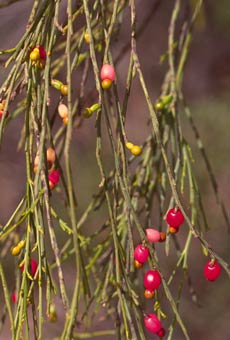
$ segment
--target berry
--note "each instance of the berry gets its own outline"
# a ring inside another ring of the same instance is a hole
[[[87,44],[91,43],[90,42],[90,37],[88,32],[86,31],[84,35],[84,39]]]
[[[46,52],[43,46],[41,45],[40,45],[37,47],[39,50],[40,59],[46,59]]]
[[[157,333],[162,329],[162,325],[156,314],[151,314],[153,313],[146,315],[144,319],[144,323],[147,330],[152,333]]]
[[[11,250],[11,254],[15,256],[19,255],[19,254],[21,250],[21,248],[17,245],[18,246],[14,246]]]
[[[143,263],[147,261],[149,255],[149,251],[148,247],[147,247],[142,244],[138,244],[140,245],[137,245],[134,251],[134,259],[140,263]]]
[[[156,102],[155,105],[155,110],[158,111],[162,111],[164,107],[163,102],[162,104],[162,100],[161,102],[160,100]]]
[[[157,333],[158,336],[161,337],[161,338],[165,336],[165,332],[166,333],[164,328],[161,328]]]
[[[209,281],[214,281],[220,276],[221,272],[221,267],[217,261],[213,262],[213,260],[211,260],[207,262],[204,268],[204,274],[205,278]]]
[[[47,150],[46,155],[48,163],[51,165],[55,162],[56,156],[55,150],[53,148],[49,147]]]
[[[135,267],[137,268],[141,268],[143,265],[143,263],[138,262],[140,261],[135,260],[134,263],[135,261]]]
[[[30,260],[29,273],[30,273],[33,278],[37,270],[38,265],[36,261],[32,258]],[[24,263],[21,267],[22,273],[24,270]]]
[[[146,234],[146,236],[149,242],[152,243],[160,241],[161,236],[159,231],[152,228],[149,228],[145,230]]]
[[[145,294],[145,298],[150,299],[154,296],[154,290],[145,289],[144,296]]]
[[[126,148],[130,150],[132,149],[134,145],[132,144],[134,143],[128,142],[126,144]]]
[[[66,118],[63,118],[63,124],[66,125],[68,124],[68,117],[64,117]]]
[[[183,224],[184,220],[184,216],[180,210],[178,209],[172,208],[167,212],[166,219],[167,223],[172,227],[178,227]]]
[[[68,92],[68,86],[63,84],[64,85],[61,85],[60,91],[63,96],[67,96]]]
[[[178,232],[179,231],[179,227],[175,227],[169,226],[168,231],[170,232],[168,233],[174,234]]]
[[[18,244],[17,246],[21,249],[24,248],[26,242],[24,241],[26,240],[21,240]]]
[[[65,118],[68,117],[69,112],[68,109],[68,107],[64,104],[62,103],[58,105],[58,111],[59,115],[61,118]]]
[[[133,146],[130,151],[131,151],[131,153],[135,156],[137,156],[141,154],[142,152],[142,148],[138,145],[133,145]]]
[[[113,82],[115,78],[115,71],[113,67],[109,64],[104,64],[101,69],[100,76],[100,77],[102,81],[106,79],[111,80],[109,81]]]
[[[30,54],[30,58],[32,62],[33,61],[35,62],[39,60],[40,58],[40,53],[38,48],[34,48]]]
[[[14,305],[17,301],[17,294],[15,290],[14,292],[12,292],[11,296],[11,300]]]
[[[60,179],[60,173],[59,171],[54,169],[54,170],[51,171],[48,176],[49,184],[51,191],[59,181]]]
[[[105,89],[109,89],[111,87],[112,83],[113,82],[109,79],[104,79],[101,84],[102,88]]]
[[[166,239],[166,234],[164,232],[160,232],[160,238],[159,242],[164,242]]]
[[[153,290],[152,291],[156,289],[160,286],[161,282],[161,277],[158,271],[154,270],[150,270],[145,274],[144,279],[144,287],[149,290]]]

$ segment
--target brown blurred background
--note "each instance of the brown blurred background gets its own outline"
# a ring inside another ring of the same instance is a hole
[[[184,93],[193,113],[216,176],[220,192],[229,213],[229,205],[230,187],[229,183],[230,163],[230,141],[229,137],[230,119],[230,9],[229,0],[216,1],[210,0],[205,2],[203,10],[195,27],[192,45],[186,69],[184,83]],[[195,306],[192,302],[186,286],[184,290],[181,307],[181,313],[188,327],[191,339],[207,340],[230,340],[230,296],[229,281],[224,271],[218,282],[208,283],[203,278],[202,269],[206,261],[197,243],[193,242],[189,260],[190,271],[194,287],[198,295],[200,307]],[[16,151],[23,119],[19,117],[10,124],[7,128],[0,154],[0,223],[4,224],[23,195],[25,188],[25,162],[23,150]],[[152,20],[148,23],[138,41],[138,49],[140,53],[142,66],[151,95],[153,101],[157,98],[166,67],[159,64],[160,57],[167,50],[167,33],[173,1],[169,0],[162,0],[160,5]],[[194,137],[184,116],[184,123],[185,135],[193,147],[195,161],[194,166],[203,197],[210,227],[206,237],[218,253],[229,262],[230,246],[230,241],[224,221],[216,204],[213,193],[204,164],[197,150]],[[86,122],[84,129],[80,129],[74,139],[77,146],[77,150],[73,157],[78,169],[77,191],[81,197],[80,203],[83,207],[88,201],[93,191],[98,186],[98,175],[94,176],[93,172],[97,173],[95,164],[93,135],[94,122]],[[23,34],[32,5],[33,0],[23,0],[5,9],[0,9],[0,31],[1,35],[0,50],[13,47]],[[146,124],[147,110],[138,84],[135,84],[129,105],[126,128],[129,136],[138,143],[142,143],[143,139],[147,136]],[[137,7],[137,27],[140,27],[154,4],[151,0],[136,1]],[[128,59],[127,53],[117,66],[118,80],[122,92],[124,85]],[[120,31],[120,39],[115,43],[114,56],[124,45],[130,33],[125,23]],[[47,339],[54,338],[56,325],[47,326]],[[173,267],[174,259],[169,258],[165,264],[165,272]],[[4,69],[1,62],[0,81],[4,80],[9,70]],[[172,339],[179,340],[184,338],[178,327]],[[1,340],[10,340],[7,329],[4,329],[4,335],[0,336]],[[7,276],[10,280],[10,271]]]

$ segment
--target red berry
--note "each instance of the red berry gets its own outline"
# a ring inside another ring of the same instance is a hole
[[[205,278],[209,281],[214,281],[220,276],[221,272],[221,267],[217,261],[216,260],[213,264],[213,261],[211,260],[207,262],[204,268],[204,274]]]
[[[149,242],[152,243],[160,241],[161,236],[159,231],[152,228],[148,228],[147,230],[146,228],[146,236]]]
[[[149,332],[150,331],[152,333],[157,333],[161,330],[162,326],[162,325],[156,314],[149,314],[145,316],[144,321],[145,326]]]
[[[158,271],[154,270],[150,270],[145,274],[144,279],[144,287],[147,289],[152,291],[156,289],[160,286],[161,282],[161,277]]]
[[[33,278],[37,270],[38,265],[36,261],[32,258],[30,260],[30,264],[29,273],[30,273]],[[21,267],[22,273],[24,270],[24,263]]]
[[[17,295],[16,291],[14,291],[11,296],[11,300],[14,305],[17,301]]]
[[[55,185],[59,182],[60,178],[60,172],[57,170],[52,170],[49,174],[48,176],[48,180],[54,184]]]
[[[40,59],[46,59],[46,52],[43,46],[41,45],[37,46],[37,47],[39,50]]]
[[[167,223],[172,227],[178,227],[183,224],[184,220],[184,216],[180,210],[178,209],[172,208],[167,212],[166,219]]]
[[[115,77],[115,71],[113,67],[114,66],[112,66],[108,64],[104,64],[101,69],[100,76],[100,77],[102,81],[106,79],[109,79],[110,81],[114,81]]]
[[[134,259],[140,263],[143,263],[147,261],[149,255],[149,251],[148,247],[147,247],[142,244],[138,244],[140,245],[137,245],[134,251]]]
[[[161,328],[157,333],[158,336],[162,338],[163,336],[164,338],[165,333],[166,333],[164,328]]]

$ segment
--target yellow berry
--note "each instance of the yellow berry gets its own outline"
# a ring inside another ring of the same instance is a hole
[[[17,245],[18,246],[14,246],[11,250],[11,254],[15,256],[19,255],[19,254],[21,250],[21,248]]]
[[[58,109],[59,116],[62,118],[64,118],[68,117],[69,111],[68,112],[68,107],[64,104],[60,103],[62,104],[59,104]]]
[[[62,85],[60,89],[61,94],[64,96],[66,96],[68,93],[68,86],[66,85]]]
[[[110,88],[112,84],[112,81],[109,79],[104,79],[101,84],[102,88],[105,89],[105,90]]]
[[[40,53],[38,48],[34,48],[32,52],[30,53],[30,57],[31,61],[38,61],[40,58]]]
[[[17,246],[21,249],[25,246],[25,240],[21,240],[18,244]]]
[[[88,32],[85,32],[84,37],[86,43],[89,44],[90,42],[90,37]]]
[[[140,155],[142,152],[142,148],[141,147],[137,145],[133,145],[133,147],[131,149],[131,153],[136,156]]]
[[[134,143],[128,142],[126,144],[126,148],[130,150],[132,149],[134,145],[132,144]]]

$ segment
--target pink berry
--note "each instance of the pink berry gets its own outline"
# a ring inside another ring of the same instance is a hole
[[[102,81],[106,79],[111,80],[109,81],[114,81],[115,77],[115,71],[113,67],[109,64],[104,64],[101,69],[100,76],[100,77]]]
[[[183,224],[184,220],[184,216],[180,210],[178,209],[172,208],[167,212],[166,219],[167,223],[172,227],[178,227]]]
[[[205,278],[209,281],[214,281],[220,276],[221,272],[221,267],[217,261],[216,260],[213,264],[213,261],[211,260],[207,262],[204,268],[204,274]]]
[[[148,331],[152,333],[157,333],[162,329],[162,325],[160,320],[158,318],[156,314],[149,314],[145,316],[144,321],[145,326]]]
[[[144,287],[149,290],[153,290],[152,291],[156,289],[160,286],[161,282],[161,277],[158,271],[154,270],[150,270],[145,274],[144,279]]]
[[[149,255],[149,251],[148,247],[147,247],[142,244],[138,244],[140,245],[137,245],[134,251],[134,259],[140,263],[142,264],[143,263],[147,261]]]
[[[160,241],[161,236],[159,231],[151,228],[149,228],[145,230],[146,232],[146,236],[149,242],[152,243]]]
[[[53,183],[55,185],[59,182],[60,178],[60,172],[57,170],[53,170],[49,173],[48,177],[49,181]]]

